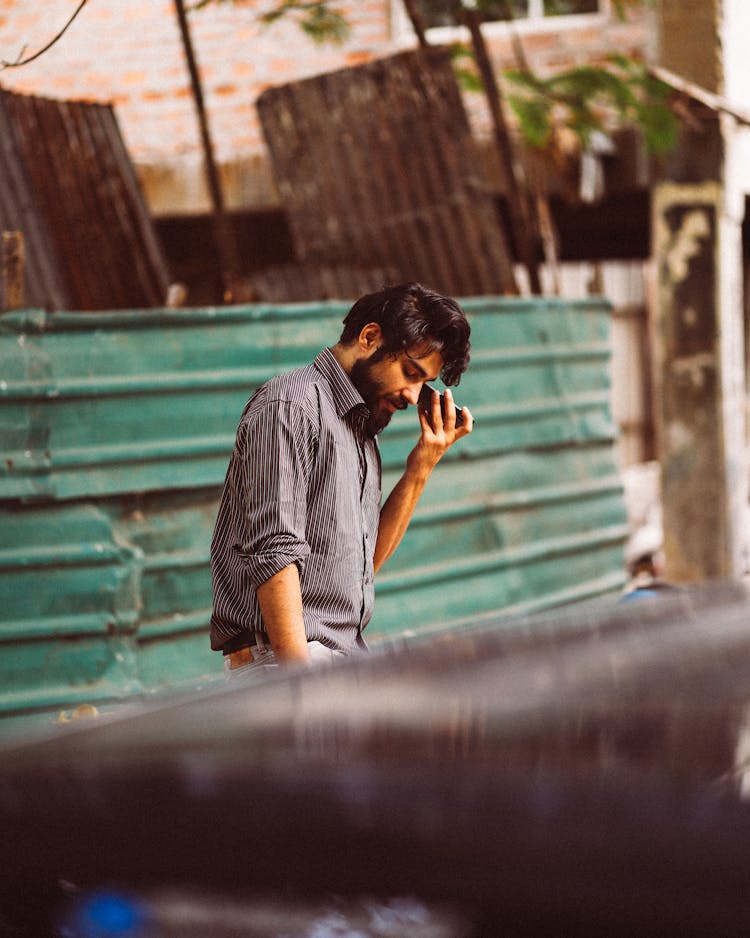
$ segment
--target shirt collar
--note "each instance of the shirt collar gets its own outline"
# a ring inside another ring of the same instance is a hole
[[[360,394],[330,348],[324,348],[313,361],[313,365],[328,381],[333,393],[333,399],[339,416],[343,417],[355,408],[366,408],[365,402]]]

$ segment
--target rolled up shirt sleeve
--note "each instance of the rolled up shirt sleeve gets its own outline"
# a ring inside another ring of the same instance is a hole
[[[244,489],[245,516],[241,521],[241,540],[235,546],[236,556],[246,571],[252,586],[256,589],[281,570],[294,563],[302,575],[310,550],[306,535],[308,478],[313,464],[317,435],[307,415],[299,405],[288,401],[271,400],[250,412],[237,437],[237,460],[238,482]]]

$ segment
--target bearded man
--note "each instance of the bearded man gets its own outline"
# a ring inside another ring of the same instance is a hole
[[[242,414],[226,478],[211,546],[213,593],[211,647],[224,653],[225,670],[233,677],[271,666],[300,665],[366,649],[362,634],[371,617],[374,604],[374,575],[398,547],[430,474],[444,453],[458,440],[472,431],[473,418],[467,407],[458,414],[450,391],[433,393],[426,406],[417,408],[421,431],[398,482],[381,508],[381,470],[377,436],[388,424],[394,412],[418,403],[424,384],[440,376],[446,386],[457,384],[468,366],[470,326],[456,301],[410,282],[361,297],[348,312],[338,344],[322,350],[311,364],[270,380],[251,397]]]

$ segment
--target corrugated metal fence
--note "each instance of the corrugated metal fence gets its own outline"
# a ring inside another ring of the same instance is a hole
[[[210,604],[208,548],[220,490],[241,409],[251,390],[270,375],[306,362],[338,336],[348,303],[76,314],[29,311],[0,315],[0,708],[6,714],[127,698],[218,676],[221,659],[208,651],[207,628]],[[433,475],[404,543],[377,579],[377,606],[369,637],[480,621],[501,611],[532,610],[614,593],[624,585],[622,546],[627,533],[621,485],[615,466],[609,399],[609,308],[601,301],[506,300],[486,298],[463,301],[472,324],[473,362],[456,395],[477,417],[476,431],[450,451]],[[382,440],[385,491],[394,483],[419,430],[413,409],[396,415]]]

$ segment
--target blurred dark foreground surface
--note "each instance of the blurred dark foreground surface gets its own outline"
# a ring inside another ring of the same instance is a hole
[[[714,586],[646,599],[507,619],[382,645],[361,659],[309,671],[266,675],[255,683],[220,688],[56,727],[54,733],[6,739],[0,746],[0,935],[131,936],[242,936],[286,938],[477,938],[481,936],[748,936],[750,926],[750,603],[740,586]]]

